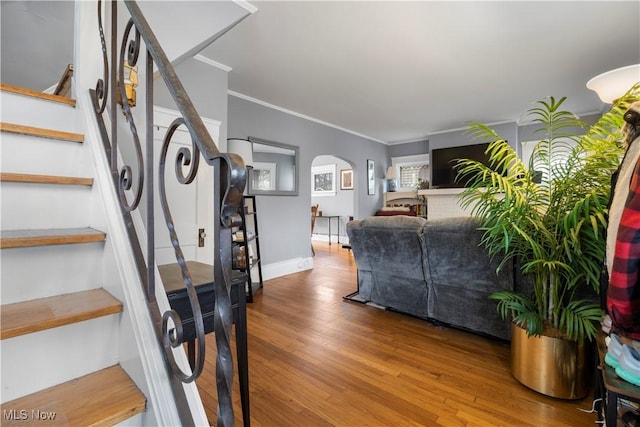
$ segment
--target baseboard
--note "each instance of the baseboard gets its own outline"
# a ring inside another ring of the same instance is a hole
[[[313,268],[313,257],[304,258],[300,257],[270,264],[265,264],[262,268],[263,280],[267,280],[302,271],[308,270]]]
[[[325,242],[329,242],[329,236],[325,234],[312,234],[311,240],[314,241]],[[346,236],[340,235],[340,244],[348,244],[349,240],[348,236]],[[337,239],[338,240],[336,235],[332,235],[331,238],[331,243],[337,243]]]

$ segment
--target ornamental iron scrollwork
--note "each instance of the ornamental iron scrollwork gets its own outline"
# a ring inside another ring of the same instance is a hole
[[[96,111],[99,115],[103,113],[107,104],[107,95],[109,91],[109,65],[106,42],[104,34],[104,30],[103,26],[101,0],[98,0],[98,22],[103,62],[103,78],[98,80],[95,88],[96,96],[99,101],[99,105]]]
[[[118,193],[122,207],[128,211],[136,210],[141,200],[144,183],[144,172],[143,174],[144,163],[141,145],[136,124],[129,103],[125,101],[127,99],[124,81],[125,57],[125,51],[127,54],[127,61],[128,65],[133,67],[137,64],[140,48],[140,35],[131,18],[126,24],[121,45],[118,67],[118,72],[119,82],[118,86],[120,97],[123,101],[120,105],[128,123],[133,139],[133,146],[135,150],[137,168],[137,185],[134,190],[133,202],[129,203],[126,197],[126,191],[132,190],[133,184],[133,168],[129,165],[122,166],[119,176],[119,182]],[[129,41],[129,36],[132,28],[134,28],[134,39]]]
[[[231,426],[234,422],[232,399],[233,363],[230,341],[231,326],[233,321],[231,299],[231,227],[242,225],[240,213],[247,176],[243,159],[236,154],[220,153],[171,65],[135,1],[125,1],[131,17],[125,25],[118,55],[115,37],[117,33],[117,11],[115,2],[111,2],[111,36],[110,45],[112,62],[110,67],[106,38],[102,22],[102,2],[98,0],[98,22],[103,61],[103,78],[98,79],[96,86],[90,93],[125,223],[147,301],[167,363],[173,375],[172,386],[183,424],[193,424],[184,391],[179,382],[190,383],[200,376],[204,367],[205,354],[204,323],[198,296],[182,250],[167,199],[165,178],[168,148],[175,131],[182,126],[186,127],[192,139],[191,147],[180,147],[176,153],[174,167],[175,177],[180,184],[187,185],[193,182],[197,174],[201,155],[214,172],[214,217],[213,232],[216,249],[214,253],[214,284],[215,288],[214,329],[217,348],[216,377],[218,396],[218,411],[217,426]],[[153,64],[162,77],[182,116],[171,124],[163,140],[158,167],[159,199],[177,263],[180,269],[193,315],[197,342],[196,361],[189,374],[180,368],[174,356],[173,350],[182,344],[183,334],[181,318],[174,309],[161,314],[155,296],[154,214],[153,173],[153,110]],[[143,40],[145,45],[146,61],[146,137],[145,160],[132,108],[136,104],[128,102],[125,86],[124,68],[136,69]],[[125,164],[118,170],[117,123],[123,119],[117,113],[119,105],[129,128],[135,157],[133,165]],[[140,205],[144,194],[146,202],[146,239],[139,238],[131,215]],[[110,106],[111,135],[107,132],[103,118],[109,98]],[[145,173],[148,181],[145,189]],[[146,245],[143,250],[142,239]]]
[[[203,369],[205,352],[204,325],[199,300],[181,248],[167,198],[165,179],[165,168],[169,145],[175,132],[184,122],[184,118],[178,118],[172,122],[164,138],[160,154],[158,176],[160,200],[166,224],[169,232],[170,238],[186,289],[193,314],[197,343],[196,360],[191,374],[186,374],[176,363],[172,349],[181,345],[183,336],[180,316],[176,311],[171,310],[164,313],[162,319],[162,329],[163,345],[172,370],[183,382],[188,383],[199,377]],[[200,153],[193,138],[191,150],[186,147],[181,147],[176,154],[175,165],[175,171],[178,182],[184,185],[191,184],[197,175]],[[169,327],[170,319],[176,327],[173,334]],[[183,175],[183,166],[189,166],[188,175]]]

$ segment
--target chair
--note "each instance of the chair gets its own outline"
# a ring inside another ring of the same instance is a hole
[[[311,206],[311,235],[313,235],[315,225],[315,221],[317,216],[318,210],[319,205],[317,204]],[[312,254],[315,255],[315,251],[313,247],[313,244],[311,243]]]

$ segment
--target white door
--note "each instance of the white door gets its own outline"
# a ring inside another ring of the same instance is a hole
[[[201,154],[198,173],[194,181],[187,185],[179,184],[175,174],[176,155],[181,147],[187,148],[193,154],[191,138],[185,126],[181,126],[174,134],[168,149],[164,177],[167,195],[167,200],[182,252],[186,261],[193,260],[213,265],[214,243],[212,239],[213,213],[213,170],[203,159]],[[176,262],[175,254],[158,195],[157,171],[154,179],[156,191],[155,210],[155,241],[156,263],[160,265]],[[171,122],[181,115],[176,111],[154,106],[154,153],[156,169],[158,164],[163,139]],[[204,123],[214,140],[218,143],[220,122],[215,120],[202,118]],[[204,230],[204,246],[199,245],[200,229]],[[184,175],[189,172],[183,167]]]

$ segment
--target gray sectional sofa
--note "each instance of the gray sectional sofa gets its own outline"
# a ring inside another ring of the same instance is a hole
[[[496,311],[496,302],[489,299],[489,295],[500,290],[513,289],[514,283],[511,265],[505,266],[500,273],[496,273],[498,262],[490,259],[485,249],[479,246],[481,235],[476,220],[467,217],[427,220],[419,217],[394,216],[390,217],[370,217],[349,222],[346,228],[357,266],[359,300],[376,304],[393,310],[504,339],[510,339],[510,323],[500,318]]]

